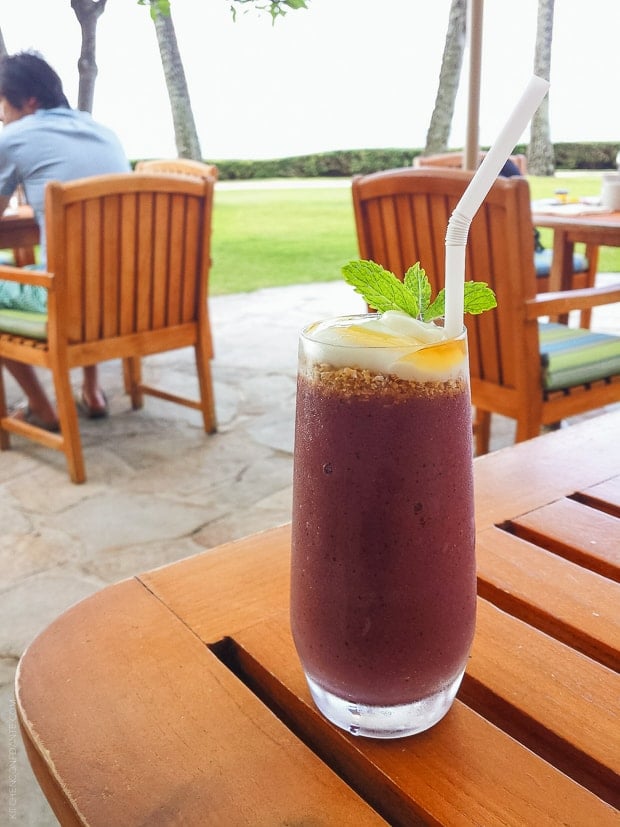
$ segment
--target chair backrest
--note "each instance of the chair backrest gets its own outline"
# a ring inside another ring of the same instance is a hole
[[[524,178],[516,177],[495,182],[471,224],[466,251],[466,279],[487,282],[497,295],[498,308],[477,316],[466,316],[473,392],[502,393],[502,386],[511,394],[516,386],[522,390],[537,383],[540,392],[537,322],[525,320],[525,300],[534,297],[536,293],[530,199],[528,183]],[[449,218],[472,177],[472,172],[455,170],[406,168],[356,177],[351,184],[360,257],[375,261],[401,278],[409,267],[419,260],[429,277],[434,293],[445,285],[445,235]]]
[[[72,344],[133,336],[145,337],[164,328],[181,329],[206,315],[208,279],[210,264],[210,236],[214,179],[128,173],[93,177],[65,183],[51,182],[46,189],[46,213],[48,248],[47,269],[55,275],[56,290],[48,300],[57,302],[63,329],[49,334],[64,337]]]
[[[218,174],[217,166],[189,159],[178,159],[161,159],[145,160],[137,162],[135,166],[135,171],[143,173],[154,173],[188,175],[192,175],[200,177],[210,177],[217,180]]]
[[[454,151],[452,152],[428,155],[419,155],[414,158],[414,168],[431,167],[436,167],[462,169],[464,156],[463,152]],[[525,155],[521,154],[510,155],[510,160],[514,163],[522,176],[527,175],[527,159]],[[483,159],[486,153],[480,152],[480,162]]]

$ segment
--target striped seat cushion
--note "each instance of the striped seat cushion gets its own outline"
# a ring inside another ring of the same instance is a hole
[[[537,277],[545,277],[549,276],[551,268],[553,251],[549,248],[534,252],[534,262]],[[578,273],[587,271],[589,265],[587,258],[582,254],[576,252],[573,256],[573,272]]]
[[[543,386],[546,391],[568,388],[620,374],[620,337],[554,323],[539,323],[539,346],[541,359]]]
[[[43,340],[47,339],[47,314],[29,311],[0,308],[0,332],[5,332],[16,335]]]

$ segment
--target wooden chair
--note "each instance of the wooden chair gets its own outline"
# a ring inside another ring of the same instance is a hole
[[[188,159],[176,158],[178,159],[161,159],[145,160],[137,162],[135,166],[135,171],[140,173],[191,175],[204,178],[209,177],[217,181],[218,173],[217,166],[210,164],[206,164],[202,162]]]
[[[487,282],[497,294],[498,308],[478,316],[466,316],[469,341],[472,400],[476,410],[476,446],[478,455],[488,451],[491,412],[499,413],[517,420],[516,441],[536,437],[542,426],[620,401],[620,338],[571,329],[563,325],[540,325],[540,342],[538,317],[565,313],[569,310],[620,301],[620,285],[537,295],[537,283],[533,261],[533,241],[529,187],[525,178],[497,179],[474,219],[469,230],[466,260],[466,279]],[[406,168],[353,178],[352,192],[360,257],[373,260],[401,277],[416,260],[422,262],[435,292],[444,285],[445,237],[448,220],[472,176],[472,172]],[[595,378],[602,361],[598,348],[602,347],[609,358],[604,377]],[[563,374],[561,370],[572,346],[573,352],[567,362],[577,362],[577,370]],[[579,344],[584,335],[593,351]]]
[[[594,286],[598,267],[599,249],[598,245],[586,245],[584,252],[575,253],[573,260],[573,268],[574,272],[571,287],[577,289]],[[445,169],[463,169],[463,153],[457,151],[440,154],[436,154],[425,156],[421,155],[414,157],[414,168],[420,168],[437,167]],[[553,251],[549,248],[534,253],[535,264],[537,279],[537,292],[548,292]],[[510,160],[514,163],[522,176],[527,176],[527,157],[522,154],[510,155]],[[582,327],[589,327],[591,322],[591,310],[583,310],[581,318]],[[484,159],[485,152],[480,152],[480,161]]]
[[[77,416],[70,380],[70,369],[117,358],[124,359],[133,409],[142,407],[144,393],[201,410],[205,431],[211,433],[216,427],[210,363],[212,351],[207,302],[214,179],[129,173],[94,177],[67,183],[50,182],[46,191],[47,273],[38,273],[0,266],[0,278],[40,285],[48,289],[47,336],[43,339],[0,332],[0,356],[52,370],[61,433],[54,434],[7,416],[5,396],[0,382],[0,449],[8,448],[10,431],[65,453],[71,479],[78,484],[86,479]],[[141,383],[140,357],[193,345],[201,397],[198,402]]]

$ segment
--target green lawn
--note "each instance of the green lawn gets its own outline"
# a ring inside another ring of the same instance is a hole
[[[350,188],[336,185],[324,188],[236,189],[217,189],[213,221],[213,265],[210,283],[210,295],[249,291],[257,288],[341,279],[340,269],[343,264],[358,256]],[[571,196],[594,195],[600,193],[600,175],[544,178],[529,178],[532,198],[551,197],[556,189],[566,188]],[[599,265],[601,271],[620,271],[620,248],[602,248]],[[546,247],[551,245],[551,230],[541,230],[542,240]]]

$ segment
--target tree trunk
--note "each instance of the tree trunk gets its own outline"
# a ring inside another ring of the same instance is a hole
[[[171,14],[162,13],[156,5],[156,0],[150,0],[163,69],[169,97],[173,121],[178,157],[202,161],[202,156],[182,61],[179,50]]]
[[[542,103],[532,118],[530,144],[528,150],[528,172],[533,175],[544,176],[550,176],[554,174],[555,167],[554,152],[550,136],[548,95],[546,95]],[[554,6],[555,0],[539,0],[538,7],[537,29],[534,64],[534,74],[549,80],[550,76],[551,54],[553,28]]]
[[[8,53],[3,36],[1,29],[0,30],[0,58],[1,58],[7,55]]]
[[[78,95],[78,109],[89,112],[93,110],[95,83],[97,75],[96,52],[96,30],[98,19],[104,11],[107,0],[71,0],[71,6],[79,22],[82,34],[81,51],[78,63],[79,80]]]
[[[439,80],[439,84],[435,104],[426,138],[425,155],[444,152],[447,150],[464,53],[466,32],[467,0],[451,0],[448,29],[446,37]]]

